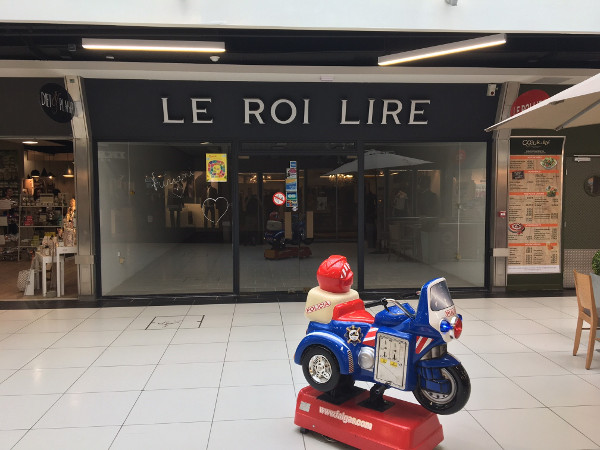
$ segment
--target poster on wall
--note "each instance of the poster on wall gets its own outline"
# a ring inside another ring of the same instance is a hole
[[[508,221],[508,241],[509,253],[507,274],[536,274],[561,273],[561,251],[562,187],[562,174],[564,137],[539,137],[511,137],[510,142]]]
[[[207,182],[227,182],[227,154],[212,154],[206,153],[206,170]]]

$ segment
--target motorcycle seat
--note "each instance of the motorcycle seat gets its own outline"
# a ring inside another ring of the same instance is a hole
[[[374,322],[374,317],[365,309],[363,301],[360,298],[339,304],[334,307],[332,320],[347,322],[363,322],[373,324]]]

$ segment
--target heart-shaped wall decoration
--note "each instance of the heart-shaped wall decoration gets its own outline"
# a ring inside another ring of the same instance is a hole
[[[210,197],[206,198],[202,204],[204,217],[209,221],[216,224],[221,220],[228,210],[230,205],[228,201],[225,197],[220,196],[215,199]],[[224,212],[218,217],[216,221],[211,220],[206,213],[207,208],[210,209],[215,209],[217,201],[221,199],[225,200],[227,206]]]

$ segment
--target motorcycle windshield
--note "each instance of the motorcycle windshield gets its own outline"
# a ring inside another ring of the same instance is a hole
[[[451,297],[445,280],[441,280],[441,281],[435,284],[430,287],[430,307],[432,311],[439,311],[453,306],[454,304]]]

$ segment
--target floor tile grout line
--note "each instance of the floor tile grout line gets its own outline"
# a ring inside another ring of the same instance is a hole
[[[48,412],[62,397],[65,393],[59,394],[57,399],[46,410],[31,426],[15,444],[12,448],[16,447],[18,444],[35,426]],[[6,379],[1,382],[0,384],[5,382],[20,371],[28,364],[50,348],[53,345],[65,336],[68,332],[63,335],[63,336],[52,343],[48,346],[17,370],[10,376]],[[51,311],[48,311],[47,313],[39,317],[30,323],[35,322],[45,315]],[[56,394],[47,394],[50,395],[58,395]],[[82,374],[86,372],[83,370]]]
[[[55,402],[39,417],[22,437],[15,444],[15,446],[31,431],[34,429],[35,425],[41,421],[46,415],[64,396],[67,392],[87,371],[100,356],[109,348],[111,344],[109,344],[101,354],[89,365],[87,369],[83,371],[81,375],[61,394],[59,396]],[[111,343],[114,343],[118,337],[127,329],[125,328]],[[137,317],[132,318],[132,323],[139,315],[144,310],[141,310]],[[57,339],[52,345],[58,341]],[[46,350],[50,349],[48,347]]]
[[[547,407],[550,413],[554,414],[555,416],[561,420],[570,427],[582,436],[587,439],[591,442],[598,446],[599,444],[596,442],[590,437],[586,435],[580,430],[563,417],[557,413],[552,409],[554,407]]]
[[[498,447],[502,449],[503,448],[501,444],[497,441],[489,431],[488,429],[483,426],[483,424],[478,421],[476,417],[474,417],[470,410],[466,410],[466,413],[474,419],[475,421],[488,436],[490,436],[491,439],[498,444]]]
[[[550,408],[550,406],[545,405],[545,403],[540,399],[520,386],[513,378],[527,378],[543,376],[575,376],[581,379],[578,375],[572,372],[568,369],[556,363],[540,353],[534,349],[528,347],[536,354],[570,373],[566,374],[544,375],[516,376],[508,376],[501,370],[492,363],[476,352],[474,353],[499,372],[504,375],[504,377],[508,379],[519,388],[525,392],[534,399],[547,408]],[[593,383],[587,383],[599,389],[599,387],[592,384]],[[514,354],[515,352],[506,353],[507,354]],[[526,353],[524,352],[516,352],[517,353]],[[502,334],[506,336],[505,332]],[[558,333],[551,333],[554,334],[560,334]],[[586,382],[588,380],[582,380]]]
[[[128,419],[143,393],[144,393],[149,382],[159,365],[166,352],[168,351],[170,343],[172,342],[180,328],[180,327],[183,322],[183,319],[174,333],[169,342],[166,346],[161,356],[158,360],[156,364],[154,364],[154,368],[148,377],[144,385],[139,392],[139,394],[129,410],[123,421],[119,426],[118,430],[110,444],[108,450],[113,446],[120,433]],[[141,310],[134,320],[138,319],[143,312],[147,309],[153,306],[147,306]],[[192,305],[189,305],[186,312],[183,316],[185,318],[190,309]],[[153,331],[146,328],[142,331]],[[155,319],[153,318],[151,322]]]
[[[215,420],[216,411],[218,403],[221,387],[221,383],[223,379],[223,375],[225,368],[225,364],[230,341],[231,333],[233,326],[233,320],[237,307],[237,303],[234,306],[231,324],[229,328],[229,332],[225,348],[225,353],[223,357],[223,364],[221,369],[221,373],[219,379],[219,383],[217,389],[214,406],[210,422],[210,425],[207,439],[205,449],[208,449],[210,444],[212,435],[213,427]]]
[[[294,373],[292,364],[296,364],[294,358],[289,358],[290,355],[287,336],[285,326],[283,328],[284,338],[288,359],[290,374],[292,383],[293,393],[296,400],[298,396],[297,390],[301,384],[297,384],[294,378]],[[304,449],[306,450],[307,443],[306,442],[306,434],[301,434],[302,441]],[[278,302],[279,306],[280,313],[281,315],[281,304],[282,303]],[[282,323],[283,321],[283,314],[282,316]],[[295,413],[294,416],[295,419]]]

